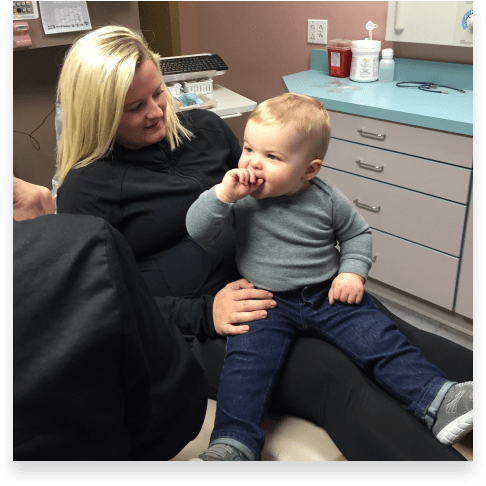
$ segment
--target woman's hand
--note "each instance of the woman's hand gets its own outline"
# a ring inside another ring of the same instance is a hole
[[[255,289],[254,285],[250,283],[245,279],[241,279],[227,285],[215,295],[213,306],[213,321],[216,332],[222,336],[242,334],[250,330],[249,325],[233,325],[263,319],[267,316],[266,310],[276,306],[276,302],[270,299],[274,296],[270,292],[263,290]]]
[[[55,203],[51,193],[47,188],[29,183],[15,177],[13,179],[13,219],[17,221],[29,219],[33,219],[44,214],[51,214],[55,212]]]

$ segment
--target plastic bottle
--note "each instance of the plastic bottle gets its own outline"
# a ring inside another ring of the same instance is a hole
[[[385,82],[383,83],[393,82],[394,78],[395,61],[393,60],[393,56],[394,52],[393,49],[383,49],[382,54],[382,59],[379,66],[379,82]]]

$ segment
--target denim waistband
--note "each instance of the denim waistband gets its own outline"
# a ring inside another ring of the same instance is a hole
[[[327,294],[331,286],[334,279],[337,275],[337,274],[330,278],[325,281],[319,283],[313,284],[295,289],[287,291],[279,292],[272,292],[274,295],[282,297],[292,298],[296,298],[301,297],[304,291],[307,294],[312,294],[319,291]]]

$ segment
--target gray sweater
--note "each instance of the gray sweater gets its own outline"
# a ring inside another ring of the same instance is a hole
[[[367,223],[338,188],[330,183],[314,177],[311,188],[297,196],[283,196],[258,200],[250,196],[233,203],[224,203],[217,198],[214,187],[202,193],[187,213],[186,222],[188,233],[197,242],[209,242],[216,238],[225,225],[229,225],[234,229],[237,239],[236,260],[240,274],[257,287],[277,292],[288,291],[327,280],[336,273],[351,272],[366,278],[371,267],[372,247],[371,231]],[[335,238],[339,243],[340,251],[335,248]]]

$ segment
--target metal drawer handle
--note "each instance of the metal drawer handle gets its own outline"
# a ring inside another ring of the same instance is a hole
[[[360,159],[355,162],[359,165],[359,167],[366,169],[375,171],[380,172],[382,172],[384,168],[384,166],[375,166],[363,163],[361,160],[362,159]]]
[[[358,199],[357,199],[353,201],[358,207],[374,212],[378,213],[380,210],[381,206],[375,207],[371,206],[361,203],[359,203]]]
[[[376,134],[368,132],[366,132],[362,129],[358,129],[358,134],[359,132],[361,136],[375,139],[380,140],[385,140],[386,134]]]

